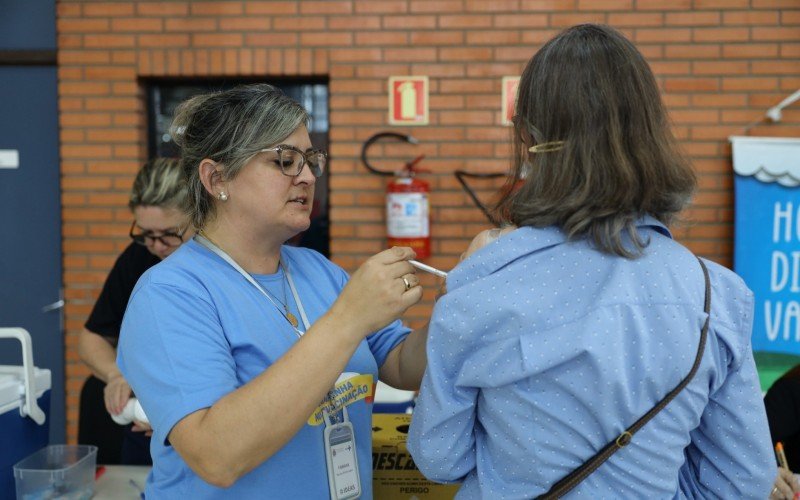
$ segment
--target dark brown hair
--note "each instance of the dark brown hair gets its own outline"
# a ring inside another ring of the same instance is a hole
[[[521,77],[516,105],[513,171],[497,208],[502,219],[520,226],[560,226],[570,238],[587,234],[601,251],[631,258],[639,256],[647,243],[640,238],[635,228],[635,220],[648,213],[667,225],[689,201],[696,184],[695,174],[677,146],[655,79],[644,57],[622,34],[607,26],[584,24],[567,29],[545,44],[529,61]],[[560,141],[551,151],[531,153],[529,147]],[[633,247],[624,243],[625,231],[630,237]]]

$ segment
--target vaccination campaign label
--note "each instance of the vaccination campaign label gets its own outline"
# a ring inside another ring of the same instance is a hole
[[[314,426],[318,426],[325,422],[325,411],[332,414],[342,410],[342,408],[350,405],[358,401],[364,400],[368,403],[372,403],[374,396],[374,389],[373,376],[370,374],[360,374],[349,372],[345,372],[338,379],[335,384],[321,404],[317,407],[309,418],[307,424]]]

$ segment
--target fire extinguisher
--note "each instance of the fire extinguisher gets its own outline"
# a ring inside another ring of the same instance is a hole
[[[425,156],[421,155],[405,165],[405,166],[387,186],[387,195],[386,199],[387,209],[387,246],[408,246],[415,250],[418,258],[423,260],[431,255],[430,245],[429,184],[415,176],[420,171],[416,166]]]
[[[362,149],[362,161],[370,171],[379,175],[392,175],[393,179],[388,183],[386,191],[387,246],[404,246],[411,247],[416,253],[418,259],[424,259],[430,256],[431,252],[429,186],[427,182],[418,178],[417,174],[425,171],[417,167],[424,155],[419,156],[405,164],[401,170],[396,172],[387,172],[376,169],[370,165],[366,155],[367,148],[378,139],[386,137],[398,139],[414,144],[418,143],[413,137],[391,132],[383,132],[374,135],[367,140]]]

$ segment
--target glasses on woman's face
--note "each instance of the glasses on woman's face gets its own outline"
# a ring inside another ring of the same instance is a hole
[[[261,149],[260,152],[274,152],[276,156],[273,161],[280,168],[282,173],[287,176],[294,177],[299,176],[303,168],[307,163],[311,172],[315,177],[319,177],[324,173],[327,160],[327,152],[323,150],[311,150],[304,152],[294,146],[281,144],[272,148]]]
[[[136,221],[134,221],[128,234],[135,243],[148,247],[154,245],[157,240],[165,246],[170,247],[175,247],[180,246],[183,242],[183,236],[188,228],[188,227],[178,232],[165,232],[160,235],[155,235],[152,231],[134,232],[138,230],[136,225]]]

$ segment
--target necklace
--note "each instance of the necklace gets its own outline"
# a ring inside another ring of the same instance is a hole
[[[297,317],[289,311],[288,306],[288,300],[286,292],[286,285],[287,277],[288,273],[285,265],[282,259],[279,259],[279,264],[283,272],[283,276],[281,282],[282,286],[283,302],[279,301],[284,307],[284,315],[291,325],[296,329],[299,323]],[[269,289],[265,291],[269,293]]]
[[[283,301],[282,301],[266,288],[259,286],[259,288],[268,294],[268,298],[271,297],[280,304],[283,308],[282,314],[295,330],[296,331],[299,323],[297,317],[289,311],[288,304],[288,300],[286,292],[286,282],[288,278],[288,271],[282,259],[279,259],[279,266],[283,272],[283,276],[281,281],[282,289]],[[221,250],[221,247],[215,242],[201,229],[197,233]]]

